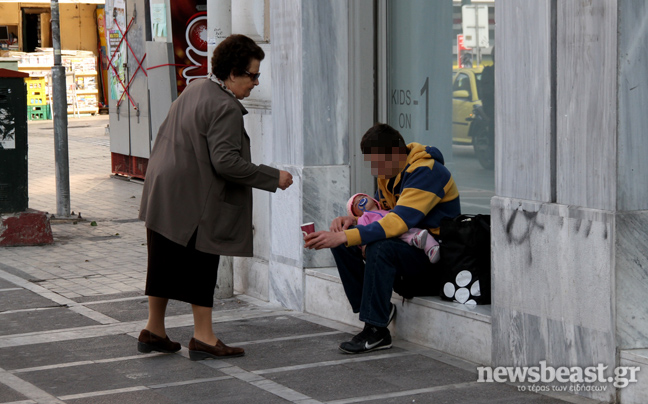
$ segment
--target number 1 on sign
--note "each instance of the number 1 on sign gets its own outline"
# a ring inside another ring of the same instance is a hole
[[[429,84],[429,77],[426,77],[425,83],[421,89],[421,94],[420,92],[421,97],[425,92],[425,131],[429,130],[429,90],[428,92]]]

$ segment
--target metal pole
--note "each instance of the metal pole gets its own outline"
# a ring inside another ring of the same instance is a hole
[[[211,59],[214,49],[227,37],[232,34],[232,25],[231,0],[207,0],[208,53],[207,51],[208,73],[212,71]],[[219,263],[217,282],[215,293],[215,298],[229,298],[233,296],[233,257],[222,256]]]
[[[69,158],[68,153],[68,131],[66,80],[65,68],[61,63],[60,22],[59,4],[57,0],[51,0],[52,35],[54,56],[54,65],[52,68],[52,74],[53,94],[52,101],[54,129],[55,169],[57,205],[57,216],[62,217],[70,217],[70,211]]]
[[[475,29],[477,53],[477,68],[479,68],[481,64],[481,49],[479,33],[479,18],[478,7],[476,6],[474,7],[475,13]]]

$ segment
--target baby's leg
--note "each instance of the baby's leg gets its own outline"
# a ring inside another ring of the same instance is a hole
[[[439,250],[439,244],[433,236],[429,235],[426,240],[424,250],[426,254],[429,258],[431,263],[435,263],[439,261],[440,257]]]
[[[418,248],[422,248],[414,244],[416,243],[415,238],[420,230],[421,229],[412,228],[405,233],[398,237],[402,240],[408,244],[414,246]]]
[[[424,248],[428,234],[427,230],[424,230],[416,228],[412,228],[399,237],[408,244],[417,248],[422,249]]]

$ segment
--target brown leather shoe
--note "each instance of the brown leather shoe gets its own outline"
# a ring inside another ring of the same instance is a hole
[[[191,360],[196,361],[211,358],[215,359],[237,357],[246,355],[244,349],[235,347],[230,347],[226,345],[219,339],[214,347],[213,346],[192,338],[189,344],[189,355]]]
[[[138,351],[142,353],[149,353],[153,351],[168,353],[173,353],[178,351],[182,348],[179,343],[171,341],[168,336],[163,338],[143,328],[138,338]]]

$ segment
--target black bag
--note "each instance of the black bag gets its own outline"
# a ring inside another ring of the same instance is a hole
[[[437,295],[440,285],[440,279],[435,275],[435,271],[426,271],[426,272],[417,276],[407,275],[397,275],[393,287],[394,291],[405,299],[411,299],[416,296],[433,296]]]
[[[490,215],[461,215],[454,218],[445,218],[441,220],[439,240],[440,248],[440,270],[442,270],[440,295],[442,299],[467,304],[490,304],[491,290],[490,271],[491,267],[490,222]]]

